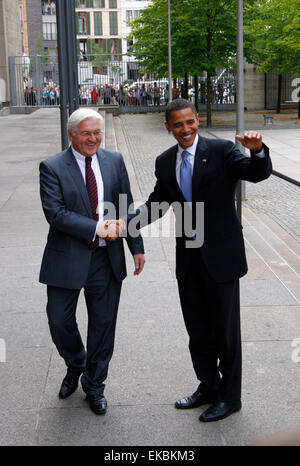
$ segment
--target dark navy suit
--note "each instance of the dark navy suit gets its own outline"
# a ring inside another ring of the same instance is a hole
[[[192,180],[192,220],[195,228],[195,206],[197,202],[204,202],[204,242],[202,247],[189,249],[185,246],[187,239],[184,235],[176,238],[176,272],[183,315],[189,337],[189,347],[195,371],[203,392],[215,392],[220,400],[229,402],[239,400],[241,395],[241,356],[240,313],[238,279],[247,273],[247,266],[242,228],[235,209],[235,190],[239,179],[258,182],[268,177],[272,169],[268,148],[264,145],[264,158],[251,153],[251,157],[244,156],[231,141],[199,137],[195,156]],[[157,157],[155,166],[156,184],[146,203],[137,210],[141,220],[137,227],[141,227],[157,219],[151,216],[151,204],[156,203],[179,204],[183,207],[185,200],[176,178],[176,160],[178,149],[177,144]],[[183,221],[178,215],[178,209],[174,209],[177,223]],[[163,208],[158,214],[166,213]],[[135,216],[129,216],[129,221]],[[184,231],[183,225],[180,229]]]

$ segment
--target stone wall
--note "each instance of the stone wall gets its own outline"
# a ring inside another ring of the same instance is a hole
[[[247,63],[244,63],[244,79],[245,101],[245,107],[249,110],[257,110],[264,109],[265,103],[265,80],[264,73],[258,73],[255,66]]]
[[[21,21],[18,0],[0,0],[0,105],[9,103],[10,99],[9,72],[9,56],[18,56],[22,55],[22,43],[20,23]]]
[[[26,0],[27,15],[28,29],[28,40],[29,56],[35,55],[35,42],[37,37],[42,37],[43,35],[41,0]]]

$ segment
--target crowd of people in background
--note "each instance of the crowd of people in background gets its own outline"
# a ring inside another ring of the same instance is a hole
[[[33,87],[26,87],[24,94],[24,98],[27,106],[33,106],[37,105],[36,91],[35,90]]]
[[[44,83],[42,87],[40,92],[40,96],[38,97],[36,89],[32,87],[26,86],[24,93],[24,98],[26,105],[31,106],[39,105],[46,106],[52,105],[56,106],[60,104],[60,90],[59,85],[50,80],[48,84]],[[40,102],[38,101],[40,98]]]
[[[49,84],[43,87],[41,96],[42,100],[42,105],[59,105],[60,101],[60,90],[58,85],[50,81]]]
[[[169,88],[168,84],[155,82],[145,82],[114,86],[109,84],[99,85],[80,85],[78,91],[79,105],[109,105],[132,106],[156,106],[167,105],[169,101]],[[231,104],[236,103],[236,91],[235,82],[227,80],[226,81],[213,84],[211,100],[213,104]],[[44,82],[40,94],[40,105],[48,106],[60,104],[60,90],[59,85],[50,80],[49,82]],[[36,90],[32,87],[27,86],[24,93],[24,97],[26,105],[34,106],[39,104]],[[202,81],[199,86],[198,93],[198,102],[201,104],[206,104],[207,100],[206,82]],[[183,85],[172,87],[172,99],[185,98]],[[193,87],[189,85],[188,94],[188,99],[195,101],[195,91]]]
[[[226,83],[220,82],[216,85],[213,87],[214,93],[214,103],[226,104],[235,103],[236,103],[236,89],[235,82],[230,83],[230,81],[228,80],[224,82]]]

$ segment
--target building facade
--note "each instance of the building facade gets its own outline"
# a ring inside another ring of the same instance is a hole
[[[56,17],[56,5],[55,0],[50,1],[44,0],[18,0],[21,14],[22,22],[21,30],[22,36],[23,52],[28,56],[33,56],[37,54],[56,57],[57,53],[57,40]]]
[[[0,0],[0,106],[7,105],[10,101],[9,61],[9,57],[14,56],[23,56],[22,46],[21,25],[21,15],[18,0]]]
[[[116,55],[126,54],[130,46],[126,38],[130,32],[130,28],[127,23],[132,19],[138,17],[142,9],[150,3],[150,0],[75,0],[77,36],[78,42],[78,52],[81,57],[85,57],[96,52],[100,53]],[[21,12],[22,24],[23,52],[30,57],[39,54],[44,54],[50,57],[57,57],[57,51],[56,0],[18,0]]]
[[[57,56],[57,35],[56,12],[56,4],[54,0],[50,1],[43,0],[41,5],[42,19],[42,32],[43,42],[42,42],[45,55],[46,55],[51,59],[55,60]]]
[[[121,9],[122,33],[122,49],[124,54],[130,51],[130,47],[133,43],[128,42],[127,38],[130,32],[131,32],[131,28],[128,23],[132,20],[136,18],[140,17],[142,10],[150,4],[150,0],[120,0]]]
[[[27,11],[26,8],[26,0],[18,0],[21,18],[21,26],[22,46],[22,51],[25,55],[29,56],[28,35]]]
[[[77,35],[80,58],[85,59],[89,55],[98,53],[118,55],[123,53],[122,46],[122,26],[121,19],[120,0],[75,0],[77,28]]]

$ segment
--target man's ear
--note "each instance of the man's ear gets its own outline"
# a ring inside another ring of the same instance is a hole
[[[164,122],[164,124],[168,132],[170,133],[171,131],[169,124],[166,122]]]

